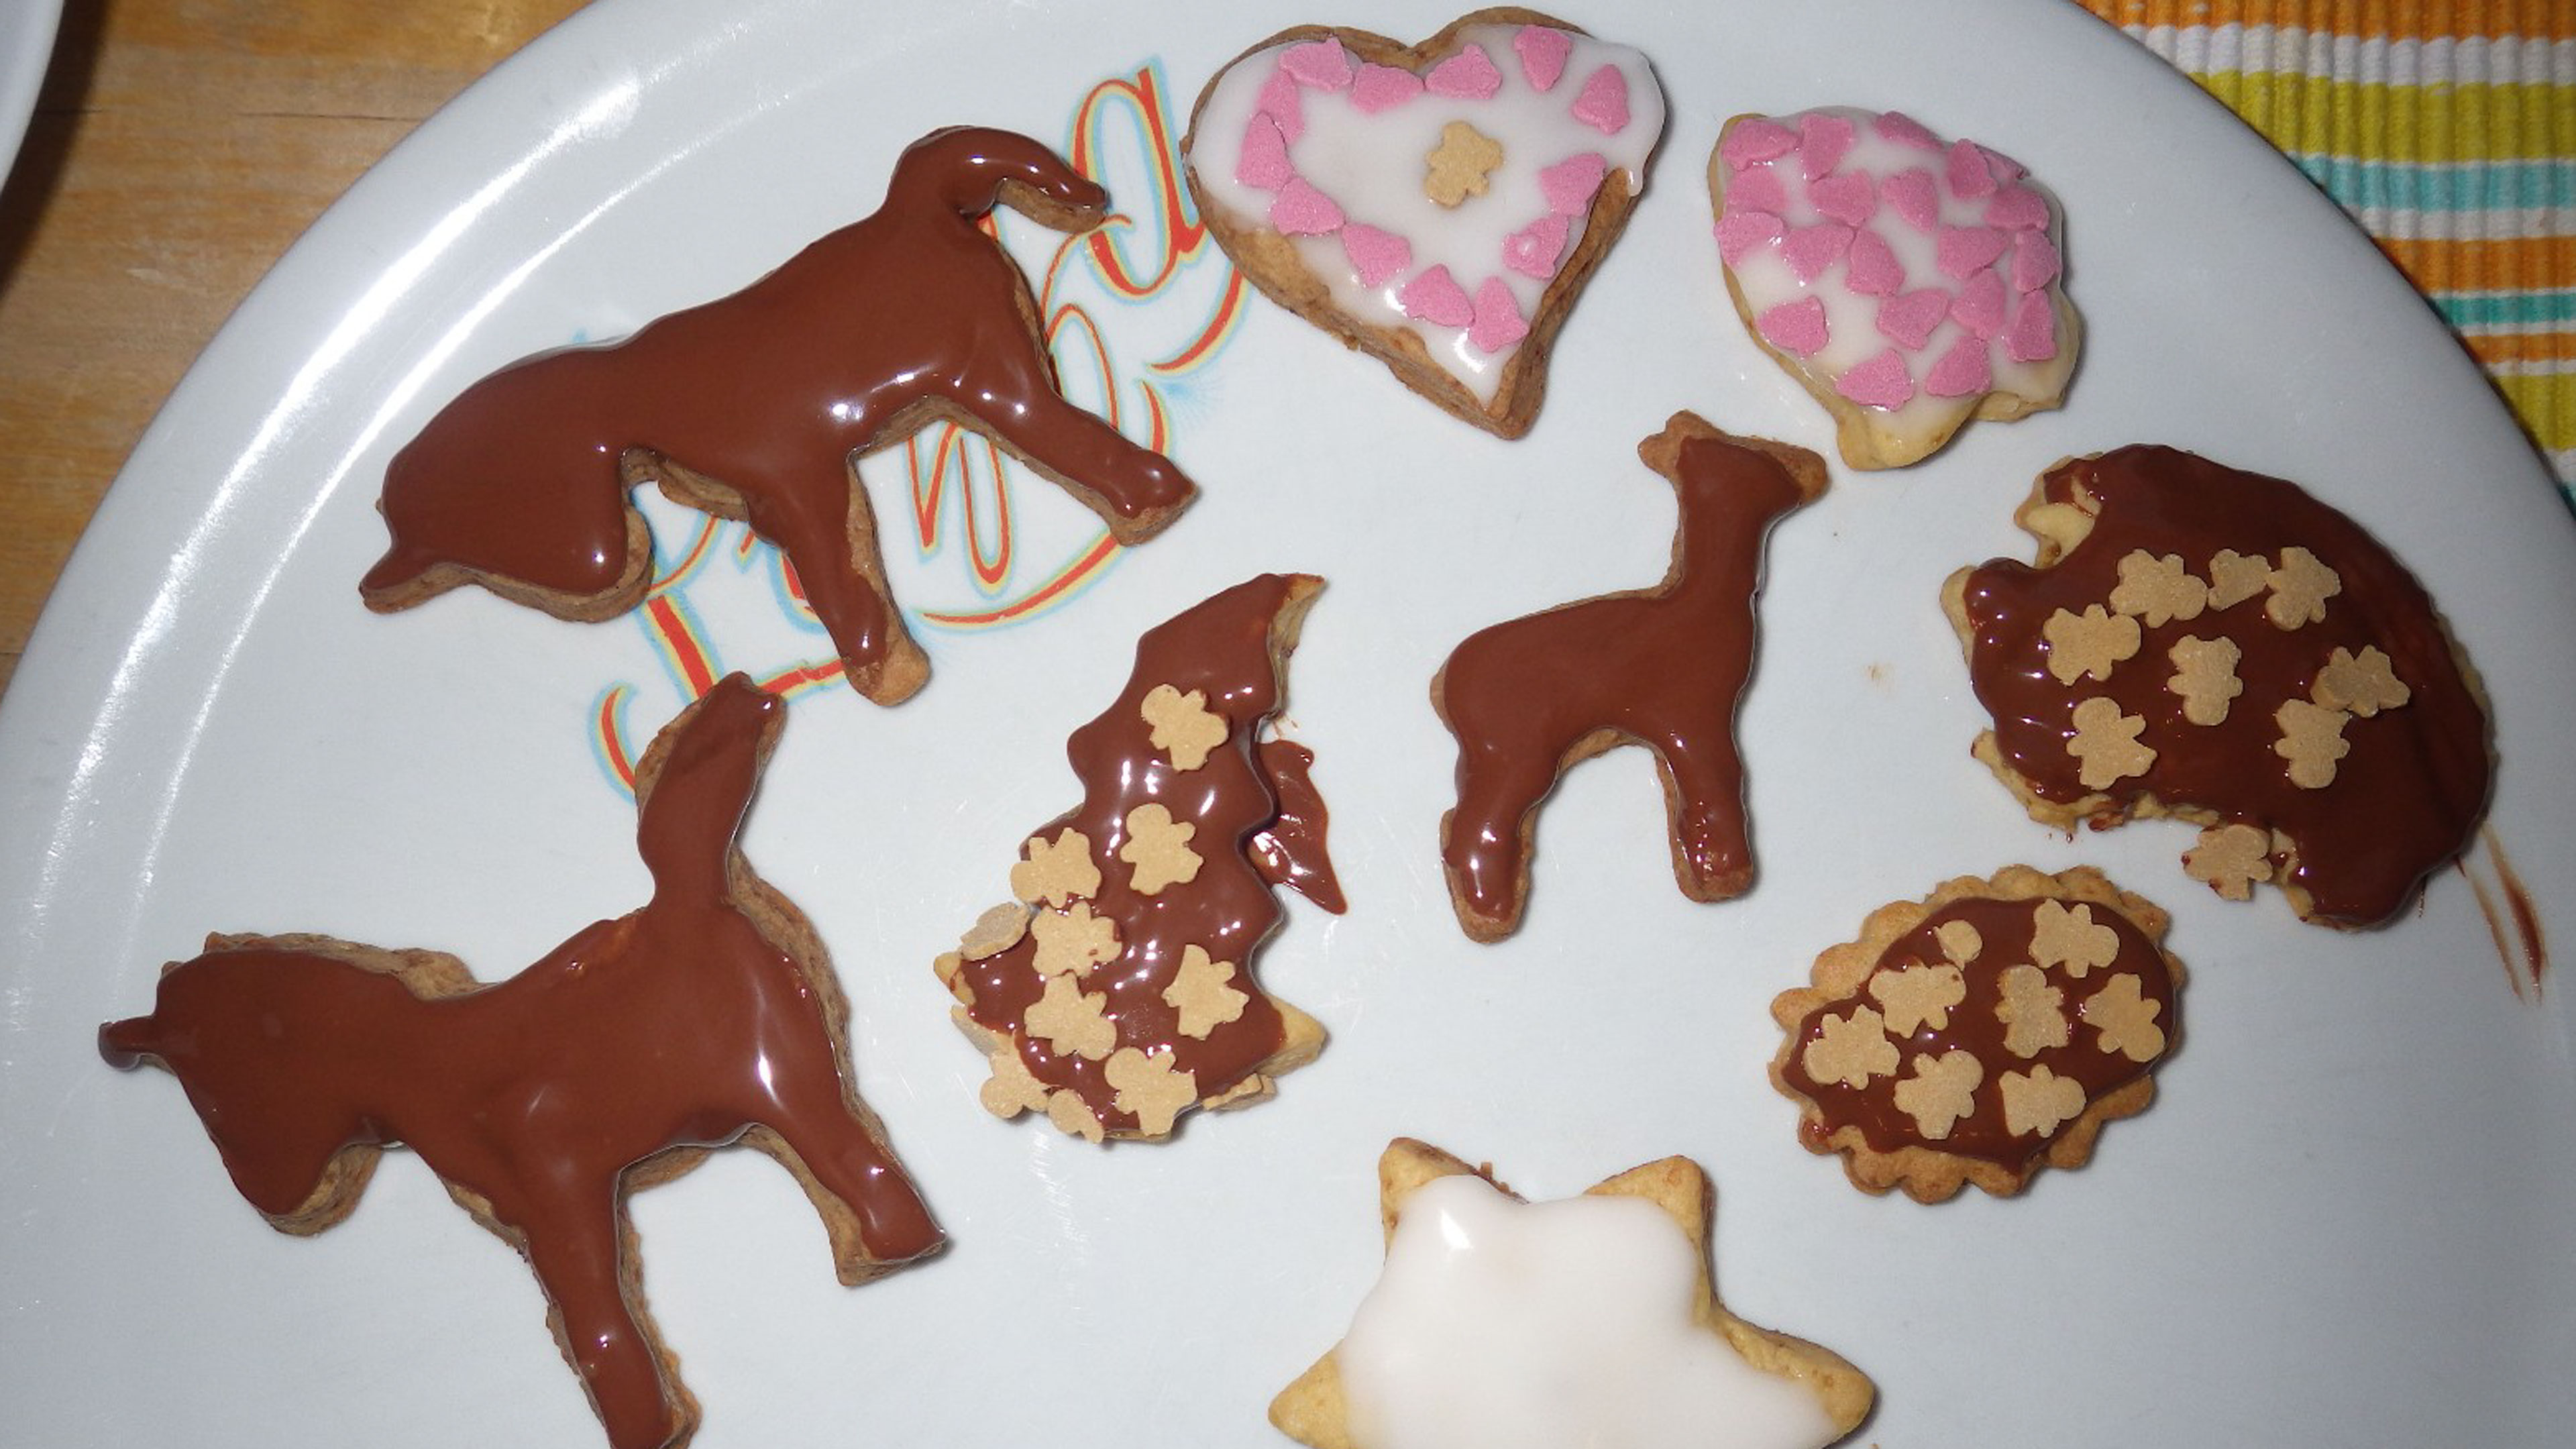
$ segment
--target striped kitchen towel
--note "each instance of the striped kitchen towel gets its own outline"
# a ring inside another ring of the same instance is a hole
[[[2193,78],[2266,135],[2356,219],[2432,301],[2496,383],[2576,501],[2576,0],[2079,0]]]

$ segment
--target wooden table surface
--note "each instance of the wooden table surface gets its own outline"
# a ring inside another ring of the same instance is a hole
[[[578,8],[573,0],[67,0],[51,68],[21,153],[0,195],[0,689],[5,689],[66,555],[146,425],[222,321],[303,230],[393,144],[474,79]]]

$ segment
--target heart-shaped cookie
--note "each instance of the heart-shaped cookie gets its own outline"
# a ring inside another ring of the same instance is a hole
[[[1349,28],[1297,27],[1262,42],[1221,70],[1201,94],[1184,147],[1189,185],[1205,223],[1242,274],[1277,302],[1385,362],[1401,381],[1461,418],[1507,438],[1527,432],[1543,395],[1547,356],[1557,327],[1632,211],[1664,122],[1663,96],[1645,57],[1528,10],[1475,11],[1414,46]]]

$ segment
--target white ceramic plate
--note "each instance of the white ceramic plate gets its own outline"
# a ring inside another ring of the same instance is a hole
[[[60,0],[0,0],[0,180],[4,178],[22,143],[49,64],[61,13]]]
[[[1131,422],[1151,381],[1202,502],[1062,606],[1007,629],[924,629],[938,672],[925,695],[889,712],[835,688],[800,694],[747,843],[754,861],[819,922],[854,1002],[861,1079],[954,1238],[947,1256],[855,1292],[837,1287],[808,1205],[765,1158],[737,1152],[635,1202],[653,1308],[707,1414],[701,1445],[1270,1444],[1266,1399],[1336,1337],[1379,1260],[1372,1164],[1391,1135],[1420,1135],[1548,1197],[1674,1151],[1714,1173],[1720,1291],[1746,1317],[1831,1344],[1878,1379],[1880,1444],[2547,1443],[2576,1415],[2576,1088],[2563,991],[2519,990],[2463,871],[2443,871],[2407,919],[2364,936],[2299,926],[2275,898],[2231,907],[2179,874],[2180,834],[2147,826],[2070,840],[2031,824],[1965,751],[1980,722],[1935,597],[1950,568],[2028,547],[2007,517],[2037,471],[2063,455],[2153,439],[2301,480],[2394,543],[2442,602],[2492,688],[2503,760],[2492,835],[2532,888],[2549,942],[2576,944],[2564,863],[2576,857],[2576,528],[2497,401],[2398,278],[2285,163],[2155,60],[2068,5],[1875,2],[1575,16],[1655,57],[1674,111],[1646,201],[1565,333],[1540,426],[1514,445],[1470,434],[1300,322],[1256,303],[1200,369],[1148,375],[1215,315],[1226,273],[1206,250],[1131,303],[1071,252],[1052,296],[1094,323]],[[94,1026],[147,1006],[156,969],[213,930],[306,931],[456,951],[490,979],[643,897],[628,804],[601,765],[592,722],[617,685],[631,743],[680,704],[672,654],[640,623],[569,626],[473,593],[380,619],[353,589],[383,539],[371,505],[385,458],[442,400],[497,363],[728,290],[875,202],[892,155],[930,127],[970,119],[1068,144],[1085,98],[1139,277],[1159,270],[1152,149],[1219,63],[1299,14],[972,2],[926,11],[620,0],[575,17],[421,130],[299,244],[210,349],[143,443],[77,554],[0,718],[0,1403],[25,1444],[601,1443],[523,1266],[396,1153],[351,1221],[314,1241],[271,1233],[234,1192],[173,1079],[102,1066]],[[1741,718],[1763,880],[1739,902],[1691,907],[1670,886],[1651,767],[1633,750],[1580,769],[1546,813],[1531,919],[1507,946],[1471,947],[1452,923],[1432,849],[1453,755],[1423,690],[1451,643],[1478,624],[1658,576],[1672,511],[1632,448],[1676,409],[1827,450],[1826,420],[1742,335],[1713,270],[1700,169],[1725,115],[1847,101],[1888,104],[2015,153],[2061,193],[2090,348],[2065,411],[1971,430],[1931,464],[1891,476],[1849,475],[1773,536],[1760,674]],[[996,897],[1021,834],[1076,799],[1061,740],[1115,693],[1138,630],[1242,576],[1281,567],[1330,577],[1295,664],[1290,733],[1316,748],[1353,911],[1339,921],[1296,905],[1261,974],[1335,1034],[1273,1102],[1108,1152],[985,1113],[929,960]],[[2096,864],[2170,906],[2192,976],[2186,1041],[2155,1108],[2016,1201],[1867,1199],[1794,1141],[1794,1110],[1765,1084],[1770,1000],[1874,905],[2010,861]],[[1011,577],[983,591],[954,485],[927,551],[896,547],[897,588],[916,611],[1002,607],[1091,536],[1061,494],[1018,484]],[[816,655],[726,533],[685,599],[716,664],[770,673]],[[890,539],[912,538],[899,452],[866,470]],[[1448,16],[1405,3],[1372,23],[1418,36]],[[1014,221],[1011,240],[1043,275],[1052,238]]]

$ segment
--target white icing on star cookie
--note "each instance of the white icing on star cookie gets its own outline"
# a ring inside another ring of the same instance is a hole
[[[1565,1445],[1703,1443],[1722,1430],[1726,1443],[1752,1449],[1826,1445],[1840,1433],[1814,1395],[1797,1382],[1755,1369],[1691,1316],[1700,1251],[1657,1204],[1639,1197],[1594,1195],[1534,1204],[1517,1201],[1475,1175],[1461,1174],[1426,1183],[1405,1203],[1389,1246],[1383,1274],[1335,1351],[1355,1441],[1376,1449],[1562,1449]]]

